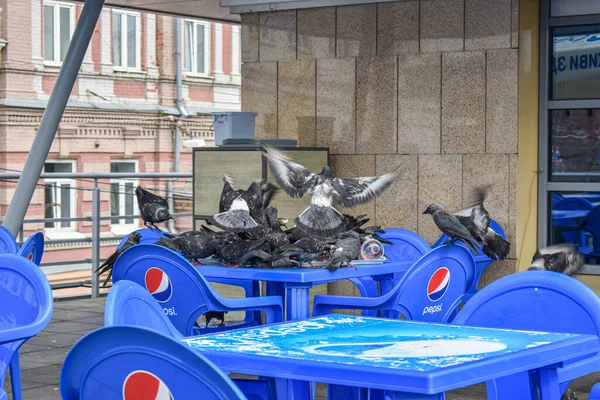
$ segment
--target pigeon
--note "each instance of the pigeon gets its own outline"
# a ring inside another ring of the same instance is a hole
[[[482,244],[483,253],[493,260],[503,260],[508,256],[510,249],[510,243],[505,240],[490,227],[490,221],[489,214],[483,205],[489,187],[480,187],[475,189],[475,197],[473,205],[457,212],[454,214],[458,219],[469,231],[473,239],[478,243]]]
[[[142,220],[143,220],[146,227],[158,229],[154,224],[164,222],[170,219],[174,219],[168,211],[168,204],[166,200],[144,189],[140,186],[138,186],[135,191]]]
[[[259,240],[240,240],[226,245],[220,248],[217,254],[217,256],[224,265],[235,267],[242,265],[252,260],[266,262],[271,261],[272,257],[264,248],[264,247],[269,245],[264,238]]]
[[[212,237],[207,234],[195,231],[190,231],[170,238],[168,237],[161,237],[155,244],[178,252],[191,262],[196,262],[201,259],[210,257],[216,253],[218,248],[221,244],[218,238]]]
[[[344,263],[345,263],[352,267],[351,261],[359,258],[362,243],[359,234],[353,231],[342,234],[341,236],[336,242],[332,248],[331,253],[331,259],[327,269],[333,272],[339,268]]]
[[[112,271],[115,263],[119,256],[127,249],[140,243],[140,240],[142,236],[139,232],[135,231],[130,233],[126,240],[120,248],[115,251],[112,255],[108,257],[106,261],[96,269],[96,272],[99,276],[108,271],[109,272],[108,276],[103,283],[101,287],[105,287],[112,276]]]
[[[289,195],[294,198],[301,198],[307,193],[311,195],[309,207],[305,210],[295,219],[296,227],[311,235],[324,237],[336,235],[344,231],[347,224],[347,218],[333,207],[334,201],[344,207],[351,207],[371,201],[389,187],[398,176],[394,173],[390,173],[375,177],[347,178],[337,178],[333,176],[329,167],[325,165],[319,174],[312,173],[302,165],[294,162],[277,150],[265,146],[263,153],[268,160],[270,168],[278,185]]]
[[[220,320],[222,322],[218,325],[220,326],[224,326],[225,314],[229,312],[208,311],[210,312],[205,313],[204,316],[206,321],[205,326],[205,328],[207,328],[211,320],[216,319],[216,320]]]
[[[247,190],[235,190],[232,185],[232,179],[226,175],[223,179],[224,183],[219,205],[219,213],[210,218],[210,222],[222,229],[234,231],[247,231],[259,229],[264,221],[264,214],[275,192],[276,187],[269,183],[264,183],[260,180],[256,180],[251,184]]]
[[[585,262],[581,254],[574,248],[567,244],[558,244],[537,250],[532,260],[532,263],[528,270],[545,270],[563,273],[570,276],[578,273],[583,270]]]
[[[446,211],[440,204],[430,204],[423,214],[431,214],[435,223],[442,233],[446,234],[450,238],[449,242],[453,243],[458,240],[466,244],[474,254],[480,254],[480,253],[473,244],[471,235],[468,229],[461,223],[457,217]]]

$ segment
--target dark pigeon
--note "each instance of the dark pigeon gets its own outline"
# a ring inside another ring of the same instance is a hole
[[[488,211],[484,208],[483,203],[487,195],[488,187],[480,187],[475,190],[474,202],[471,206],[459,211],[454,214],[458,219],[469,231],[473,239],[482,245],[482,250],[487,256],[493,260],[502,260],[507,258],[510,250],[510,243],[505,240],[490,227],[490,220]]]
[[[295,220],[297,227],[310,235],[326,237],[336,235],[346,230],[347,220],[342,214],[333,207],[334,201],[344,207],[351,207],[371,201],[389,187],[396,178],[396,174],[391,173],[376,177],[348,178],[337,178],[332,175],[329,167],[325,166],[319,174],[314,174],[301,165],[294,162],[280,152],[265,146],[264,155],[268,158],[270,168],[277,183],[289,195],[294,198],[301,198],[307,193],[311,195],[309,207],[300,214]]]
[[[481,254],[476,248],[471,241],[472,239],[471,235],[468,229],[459,221],[457,217],[446,211],[440,204],[431,204],[422,214],[431,214],[435,223],[442,233],[446,234],[450,238],[449,242],[453,243],[458,240],[466,244],[474,254]]]
[[[359,259],[362,243],[359,234],[353,231],[342,234],[341,236],[336,242],[332,248],[331,253],[331,259],[327,269],[331,271],[335,271],[344,263],[352,267],[351,261]]]
[[[223,189],[221,195],[219,206],[219,213],[210,218],[210,222],[222,229],[241,232],[259,229],[264,221],[265,215],[265,211],[269,204],[275,192],[276,188],[271,183],[264,183],[260,180],[256,180],[251,184],[247,190],[233,189],[231,177],[225,176]]]
[[[161,237],[155,244],[171,249],[180,253],[191,262],[196,262],[201,259],[210,257],[216,254],[217,250],[222,243],[218,239],[202,233],[194,231],[190,231],[170,238],[166,237]]]
[[[138,186],[135,191],[142,220],[144,221],[144,225],[150,228],[159,229],[154,224],[164,222],[170,219],[174,219],[168,211],[168,204],[166,200],[144,189],[140,186]]]
[[[127,249],[140,243],[141,235],[139,232],[135,231],[130,233],[127,239],[119,249],[112,254],[107,259],[103,264],[99,266],[96,272],[99,275],[101,275],[108,271],[109,273],[108,277],[105,280],[102,285],[102,287],[106,287],[107,283],[111,279],[113,270],[114,264],[120,255]]]
[[[559,244],[537,250],[532,260],[532,263],[528,270],[543,270],[559,272],[570,276],[579,273],[584,269],[585,263],[584,259],[579,252],[568,244]]]
[[[218,325],[223,327],[225,320],[225,314],[229,312],[226,312],[211,311],[204,314],[204,316],[206,321],[205,328],[208,327],[209,323],[214,319],[219,320],[222,322]]]
[[[272,257],[264,248],[269,246],[265,239],[261,239],[259,240],[241,240],[225,245],[219,249],[217,256],[223,264],[236,267],[252,261],[261,262],[267,262],[271,261]]]

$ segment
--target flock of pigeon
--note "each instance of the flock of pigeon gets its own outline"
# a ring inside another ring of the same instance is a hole
[[[217,214],[208,219],[219,230],[203,225],[200,230],[173,234],[166,233],[155,243],[179,252],[191,262],[196,264],[207,258],[214,258],[224,265],[233,267],[252,266],[267,268],[324,267],[333,271],[344,265],[353,266],[351,261],[359,259],[363,245],[366,241],[374,239],[381,245],[390,243],[377,234],[384,231],[378,226],[363,227],[370,220],[364,215],[355,217],[341,213],[334,208],[334,204],[349,208],[372,201],[389,187],[397,179],[397,174],[391,173],[375,177],[335,178],[327,165],[316,175],[273,148],[265,147],[263,151],[275,180],[281,189],[294,199],[310,194],[310,205],[295,220],[295,228],[286,228],[287,221],[278,217],[278,210],[269,204],[279,189],[271,184],[256,179],[247,190],[235,189],[231,178],[225,176]],[[431,204],[423,213],[431,215],[437,227],[449,238],[448,242],[462,241],[476,254],[480,254],[477,245],[492,260],[506,259],[511,245],[491,228],[489,214],[483,205],[488,187],[475,189],[473,202],[469,207],[454,213],[448,212],[440,204]],[[583,259],[579,253],[568,245],[556,245],[537,251],[530,268],[557,271],[571,275],[583,269]],[[136,194],[141,216],[146,226],[158,229],[155,225],[173,218],[164,199],[138,186]],[[99,267],[98,273],[110,272],[103,285],[110,279],[115,261],[122,252],[140,242],[141,234],[133,231],[124,244]]]

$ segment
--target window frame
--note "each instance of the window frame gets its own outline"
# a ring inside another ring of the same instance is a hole
[[[114,71],[131,72],[139,72],[142,70],[141,65],[141,15],[139,12],[113,8],[111,11],[111,59]],[[127,48],[127,16],[132,16],[136,18],[136,65],[132,67],[127,66],[127,55],[128,57]],[[114,42],[113,23],[114,19],[113,16],[115,13],[121,15],[121,63],[126,65],[116,65],[114,58]]]
[[[125,188],[124,190],[125,183],[133,183],[133,191],[132,195],[133,199],[133,215],[137,214],[136,210],[137,202],[135,194],[135,188],[138,186],[139,182],[137,178],[123,178],[119,179],[110,179],[110,190],[112,190],[112,184],[117,183],[119,184],[119,215],[127,215],[125,212]],[[116,222],[112,219],[110,220],[111,232],[116,235],[122,235],[127,234],[140,227],[139,218],[133,218],[133,223],[126,223],[126,218],[119,218],[118,222]],[[130,159],[114,159],[110,161],[111,167],[113,163],[123,163],[134,164],[136,174],[139,173],[139,161]],[[112,205],[109,200],[109,204],[111,209],[111,218],[112,216]]]
[[[211,67],[211,57],[212,59],[211,48],[212,25],[209,21],[205,21],[193,19],[184,19],[183,23],[182,36],[183,52],[182,50],[183,58],[183,70],[187,76],[204,77],[210,77],[212,72]],[[198,26],[202,26],[205,30],[204,41],[204,53],[205,73],[197,72],[197,32]],[[193,42],[191,59],[192,67],[192,71],[188,71],[186,67],[187,61],[186,46],[188,45],[186,39],[187,23],[193,23]]]
[[[49,6],[53,7],[54,11],[53,15],[54,19],[54,28],[53,32],[54,46],[54,56],[52,60],[47,60],[44,47],[43,43],[42,45],[42,56],[44,64],[54,66],[61,66],[63,62],[60,59],[60,12],[56,12],[62,8],[66,8],[70,10],[69,27],[69,46],[72,39],[75,27],[75,4],[71,3],[49,0],[44,0],[42,3],[42,25],[45,21],[44,14],[44,7]],[[42,43],[46,40],[44,31],[42,28]]]
[[[540,9],[540,37],[539,70],[539,120],[538,143],[538,234],[537,243],[539,248],[545,247],[549,244],[550,236],[551,201],[550,197],[552,192],[600,192],[600,182],[563,182],[551,181],[551,164],[549,147],[551,144],[550,133],[550,114],[552,110],[561,109],[583,109],[600,108],[600,98],[594,99],[576,99],[550,100],[552,77],[551,57],[553,43],[552,29],[558,27],[596,25],[600,24],[600,15],[587,15],[563,17],[550,17],[550,0],[541,0]],[[582,274],[591,275],[600,275],[600,265],[591,265],[587,264]]]
[[[71,178],[44,178],[44,213],[46,208],[45,187],[48,184],[57,184],[55,185],[69,184],[71,188],[70,193],[70,218],[75,218],[77,211],[76,180]],[[51,222],[55,225],[52,227],[46,227],[44,223],[44,228],[46,232],[52,232],[56,233],[63,232],[77,232],[77,222],[71,220],[70,227],[63,227],[61,222]],[[76,172],[77,163],[76,160],[46,160],[44,167],[45,171],[45,164],[71,164],[72,168],[72,173]],[[62,212],[59,201],[58,205],[53,206],[53,218],[62,218]],[[59,199],[62,197],[60,190],[56,190],[56,195]]]

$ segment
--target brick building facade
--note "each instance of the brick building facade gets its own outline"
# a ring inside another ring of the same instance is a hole
[[[128,11],[105,7],[96,28],[46,164],[46,172],[172,172],[174,167],[173,140],[176,122],[181,127],[182,141],[203,138],[208,146],[214,146],[211,111],[240,109],[240,26]],[[7,43],[0,53],[0,172],[22,170],[58,73],[83,4],[40,0],[3,0],[1,6],[0,35]],[[41,180],[29,207],[27,218],[90,216],[92,204],[92,180]],[[137,182],[102,181],[101,210],[104,216],[138,212],[132,190]],[[31,232],[43,230],[47,239],[83,238],[91,233],[91,222],[26,224],[25,237]],[[44,261],[90,258],[89,244],[47,246]],[[175,34],[177,21],[181,22],[182,80],[182,101],[189,116],[180,120],[176,106]],[[102,235],[118,237],[139,225],[139,221],[116,219],[102,223]],[[0,211],[4,217],[17,182],[0,182]],[[181,146],[181,172],[191,171],[191,149]],[[165,195],[166,180],[138,182]],[[191,192],[191,180],[178,180],[174,188]],[[189,211],[192,203],[184,199],[176,202],[176,211]],[[181,230],[191,226],[191,219],[182,218],[176,222]],[[108,242],[101,253],[107,256],[114,248],[114,243]]]

